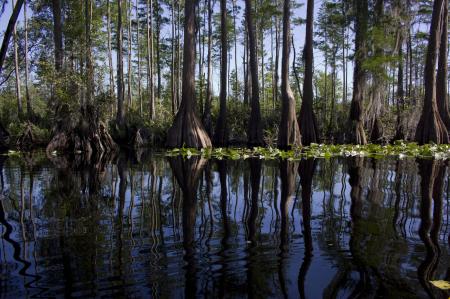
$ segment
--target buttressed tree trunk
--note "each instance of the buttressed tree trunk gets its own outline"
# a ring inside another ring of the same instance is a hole
[[[442,29],[441,42],[439,54],[439,58],[437,78],[436,88],[437,88],[436,95],[437,93],[437,104],[440,116],[449,134],[450,132],[450,120],[448,98],[447,90],[448,88],[448,64],[447,66],[448,58],[447,60],[448,54],[448,0],[444,0],[444,8]]]
[[[438,50],[440,46],[442,31],[442,17],[444,13],[444,4],[447,0],[435,0],[434,2],[430,32],[426,57],[426,61],[424,73],[425,95],[421,117],[417,126],[415,139],[419,144],[423,144],[433,142],[437,144],[448,143],[449,139],[448,132],[438,110],[436,95],[436,66]]]
[[[251,98],[251,110],[249,122],[247,135],[248,141],[248,146],[259,146],[264,145],[263,135],[262,133],[261,116],[259,98],[259,87],[256,50],[256,42],[254,25],[253,21],[251,0],[245,0],[245,10],[247,27],[249,47],[249,62],[250,66],[252,95]]]
[[[282,68],[282,80],[281,84],[282,100],[281,120],[278,139],[278,146],[282,149],[287,149],[301,145],[301,137],[296,115],[296,106],[295,99],[289,84],[289,67],[290,45],[291,40],[290,33],[290,0],[284,0],[283,31]]]
[[[93,2],[90,0],[84,0],[85,15],[86,59],[86,74],[87,81],[86,100],[81,107],[81,112],[77,122],[73,122],[67,121],[73,118],[67,104],[58,103],[58,107],[61,108],[57,110],[53,138],[47,146],[46,150],[48,154],[58,151],[72,153],[83,154],[83,159],[88,163],[93,156],[98,159],[102,158],[104,154],[112,152],[116,149],[116,145],[107,131],[107,126],[99,120],[99,116],[98,110],[94,103],[93,95],[94,85],[94,73],[93,69],[91,31]]]
[[[307,15],[306,32],[304,53],[305,71],[303,89],[303,99],[300,114],[299,124],[302,137],[302,143],[305,145],[309,145],[312,143],[317,143],[319,138],[315,117],[313,110],[313,59],[313,26],[314,4],[314,0],[308,0],[307,9]]]
[[[215,146],[227,146],[228,142],[227,121],[227,108],[226,104],[227,94],[227,71],[228,51],[227,28],[227,15],[226,0],[220,0],[221,10],[221,59],[220,82],[220,106],[219,115],[215,132],[214,140]]]
[[[363,125],[363,102],[366,86],[366,76],[365,71],[362,66],[367,56],[367,42],[366,38],[368,29],[368,0],[354,0],[354,5],[356,9],[355,34],[355,62],[353,80],[353,94],[350,111],[350,120],[349,142],[357,144],[366,144],[367,141]]]
[[[197,148],[211,147],[211,141],[201,122],[195,114],[196,101],[195,94],[195,8],[195,4],[194,0],[185,0],[185,7],[184,34],[183,70],[182,79],[183,79],[181,104],[172,126],[169,130],[166,145],[171,148],[183,146]]]

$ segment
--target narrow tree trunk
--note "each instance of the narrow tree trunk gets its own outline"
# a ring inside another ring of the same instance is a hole
[[[154,59],[153,38],[153,0],[150,0],[149,24],[150,28],[147,30],[151,31],[149,33],[150,46],[149,44],[150,58],[150,118],[152,121],[155,117],[156,113],[155,105],[154,84]]]
[[[282,100],[281,122],[280,124],[278,140],[278,146],[282,149],[288,149],[292,147],[297,147],[301,145],[301,137],[296,115],[296,102],[289,83],[289,68],[290,46],[291,39],[290,28],[290,0],[284,0],[283,17],[283,42],[282,55],[282,80],[281,84]]]
[[[182,93],[182,101],[179,109],[172,126],[168,132],[167,147],[180,147],[182,146],[200,148],[211,146],[211,141],[201,122],[197,117],[195,113],[196,102],[195,93],[195,33],[196,29],[195,18],[195,4],[194,0],[185,0],[185,7],[184,32],[183,78]]]
[[[261,122],[261,116],[259,98],[259,86],[258,77],[257,62],[256,51],[257,51],[254,25],[253,21],[252,8],[251,0],[245,0],[246,19],[249,43],[249,59],[251,76],[252,84],[252,88],[251,109],[248,130],[248,146],[260,146],[264,144]]]
[[[86,49],[86,77],[85,75],[86,81],[86,104],[92,104],[93,91],[94,77],[93,70],[92,49],[91,32],[92,10],[92,0],[85,0],[85,27]],[[85,108],[87,107],[82,107]]]
[[[12,14],[8,22],[8,24],[4,34],[2,44],[0,50],[0,74],[2,73],[3,69],[3,64],[6,57],[7,51],[9,45],[10,39],[13,34],[13,31],[20,12],[22,6],[24,2],[24,0],[18,0],[15,6],[14,7]]]
[[[14,55],[15,76],[16,90],[16,95],[17,101],[18,115],[19,119],[21,119],[23,114],[22,102],[21,87],[20,72],[19,67],[18,46],[17,37],[16,26],[14,26],[13,29],[13,33]],[[12,3],[12,8],[13,10],[15,6],[15,2],[16,1],[12,0],[11,5]]]
[[[24,19],[25,41],[25,47],[24,51],[25,51],[24,57],[25,63],[25,92],[27,108],[27,116],[29,121],[32,121],[33,117],[33,113],[32,109],[31,100],[29,92],[29,70],[28,49],[28,27],[27,8],[27,4],[26,0],[24,2]]]
[[[123,69],[123,39],[122,16],[122,0],[117,1],[118,6],[117,29],[117,121],[121,126],[124,121],[124,113],[123,106],[124,102]]]
[[[233,17],[234,45],[234,54],[235,74],[235,89],[236,87],[235,94],[235,100],[237,101],[240,93],[239,86],[239,82],[237,58],[237,36],[236,19],[237,9],[236,4],[236,0],[233,0]]]
[[[367,57],[367,43],[366,38],[368,30],[368,0],[355,0],[354,3],[356,9],[355,32],[355,60],[353,80],[353,94],[350,111],[350,123],[349,142],[357,144],[366,144],[367,141],[363,125],[363,103],[366,86],[366,75],[362,65]]]
[[[176,95],[175,68],[175,0],[172,0],[171,5],[171,94],[172,110],[172,114],[175,115],[176,111]]]
[[[138,69],[138,93],[139,109],[140,115],[141,117],[143,112],[142,93],[142,75],[141,70],[140,39],[140,26],[139,11],[138,6],[140,1],[136,0],[135,6],[136,22],[136,42],[137,48],[136,53],[137,57]]]
[[[314,6],[314,0],[308,0],[307,5],[307,15],[306,32],[304,53],[305,69],[303,89],[303,99],[300,114],[299,124],[302,137],[302,143],[305,145],[309,145],[312,143],[317,143],[319,139],[315,116],[313,110],[313,37],[313,28]]]
[[[423,144],[433,142],[437,144],[448,143],[449,139],[447,130],[439,113],[436,96],[436,65],[437,55],[439,51],[442,33],[442,17],[444,13],[444,0],[435,0],[434,3],[428,45],[424,75],[425,91],[424,103],[420,120],[417,127],[415,139],[419,144]]]
[[[396,115],[396,132],[393,140],[403,140],[405,136],[404,135],[402,124],[402,113],[404,110],[404,99],[403,76],[403,48],[402,46],[403,42],[401,37],[400,39],[400,43],[398,51],[398,65],[397,88]]]
[[[54,45],[55,47],[54,56],[55,54],[55,68],[58,72],[61,71],[63,63],[63,55],[64,57],[63,48],[63,43],[61,11],[61,0],[52,0],[53,20]]]
[[[278,93],[279,93],[278,89],[279,75],[278,71],[279,67],[279,59],[280,53],[279,55],[280,49],[280,30],[279,19],[277,15],[275,18],[275,59],[274,80],[274,97],[275,101],[277,101],[279,97]]]
[[[128,69],[127,74],[128,78],[127,83],[127,103],[128,112],[132,107],[132,77],[133,79],[132,72],[132,45],[133,41],[132,34],[132,2],[133,1],[129,0],[126,3],[126,8],[128,19],[127,33],[128,43],[128,61],[127,65]]]
[[[158,14],[161,13],[160,5],[158,1],[159,0],[155,0],[155,5],[158,9],[156,19],[156,52],[157,74],[157,90],[156,97],[158,101],[161,101],[161,96],[162,98],[161,91],[162,84],[161,71],[161,60],[160,45],[161,23],[161,16]]]
[[[450,117],[449,113],[448,92],[448,63],[447,65],[448,55],[448,0],[444,0],[444,12],[442,18],[443,18],[442,31],[440,48],[436,87],[436,97],[438,110],[442,120],[448,132],[450,132]]]
[[[203,123],[205,127],[206,132],[210,135],[212,134],[211,113],[212,91],[212,83],[211,85],[212,77],[212,11],[211,0],[206,0],[208,9],[208,45],[207,68],[207,80],[206,93],[205,106],[203,116]]]
[[[220,104],[219,115],[215,132],[214,141],[215,145],[221,147],[227,146],[228,142],[227,121],[226,119],[227,115],[227,107],[226,103],[227,97],[227,62],[228,58],[227,21],[227,15],[226,0],[220,0],[221,12],[221,59],[220,82]]]
[[[109,77],[109,95],[111,99],[113,99],[115,94],[114,73],[114,71],[112,59],[112,51],[111,30],[111,21],[110,0],[107,0],[107,37],[108,55]],[[114,108],[112,108],[112,113],[114,112]]]

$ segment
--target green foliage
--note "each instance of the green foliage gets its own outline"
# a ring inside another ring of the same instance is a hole
[[[306,158],[328,158],[342,156],[347,157],[356,156],[363,157],[380,158],[390,156],[395,156],[401,159],[406,158],[423,158],[446,159],[450,159],[450,145],[442,145],[428,144],[420,146],[415,143],[406,143],[399,141],[394,144],[384,146],[375,144],[361,145],[337,145],[311,144],[310,146],[297,148],[289,151],[284,151],[271,147],[256,147],[252,149],[242,148],[208,148],[199,150],[185,147],[173,149],[166,152],[166,156],[182,156],[188,158],[192,156],[202,156],[206,158],[225,159],[230,159],[234,160],[239,159],[256,158],[268,160],[277,159],[287,159],[292,161],[299,160]]]

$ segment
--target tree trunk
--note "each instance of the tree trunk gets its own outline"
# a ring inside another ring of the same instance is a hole
[[[171,94],[172,110],[172,114],[175,115],[176,111],[176,92],[175,71],[175,0],[172,0],[171,5],[171,58]]]
[[[276,16],[275,19],[275,59],[274,80],[274,98],[276,102],[279,98],[278,93],[278,89],[279,75],[278,71],[279,67],[279,59],[280,53],[279,55],[280,49],[279,45],[280,35],[280,28],[278,16]]]
[[[86,70],[85,68],[86,74],[86,100],[87,104],[92,104],[93,90],[94,79],[93,68],[92,51],[91,32],[92,10],[92,0],[84,0],[85,8],[85,27],[86,49]]]
[[[314,0],[308,0],[307,5],[307,15],[306,32],[304,53],[305,69],[303,89],[303,99],[300,114],[299,127],[300,125],[300,131],[302,135],[302,143],[305,145],[309,145],[312,143],[317,143],[319,139],[315,116],[313,110],[313,44],[313,28],[314,6]]]
[[[120,126],[124,123],[124,112],[123,108],[124,96],[124,89],[123,82],[124,84],[123,75],[123,39],[122,16],[122,0],[118,0],[118,7],[117,30],[117,121]]]
[[[426,61],[424,73],[425,92],[424,103],[421,116],[416,131],[415,140],[420,144],[424,144],[432,142],[437,144],[448,143],[449,139],[448,132],[438,110],[436,95],[436,64],[437,56],[440,46],[442,31],[442,17],[444,14],[444,6],[445,0],[435,0],[434,2],[430,32],[426,57]]]
[[[405,138],[402,123],[402,113],[404,110],[404,99],[403,76],[403,50],[402,43],[403,45],[402,37],[400,43],[398,51],[398,62],[397,93],[396,110],[397,108],[396,115],[397,113],[396,120],[396,132],[394,137],[394,141],[397,140],[402,140]]]
[[[152,121],[155,117],[155,107],[154,84],[154,64],[153,41],[153,0],[151,0],[147,1],[148,5],[148,26],[147,31],[148,29],[148,37],[149,45],[148,43],[149,59],[149,76],[150,84],[149,82],[150,102],[150,118]]]
[[[55,59],[55,68],[58,72],[61,71],[63,63],[63,55],[64,57],[63,48],[62,22],[61,4],[61,0],[52,0],[53,20],[53,26],[55,53],[54,51]]]
[[[368,0],[355,0],[354,3],[356,9],[355,32],[355,57],[353,81],[353,95],[351,105],[349,122],[350,120],[349,136],[348,140],[352,143],[357,144],[366,144],[367,141],[363,125],[363,103],[366,86],[366,75],[362,65],[366,59],[368,50],[366,38],[368,30]]]
[[[205,106],[203,116],[203,123],[205,127],[206,132],[210,135],[212,134],[211,113],[212,91],[212,83],[211,85],[212,77],[212,13],[213,13],[211,4],[211,0],[207,0],[208,12],[208,45],[207,68],[207,80],[206,93]]]
[[[0,74],[2,73],[3,69],[3,64],[6,57],[7,51],[9,44],[10,39],[13,33],[14,28],[20,12],[22,6],[24,2],[24,0],[18,0],[14,8],[11,16],[8,23],[5,33],[4,32],[2,44],[0,50]]]
[[[259,92],[258,71],[257,66],[255,29],[254,28],[253,18],[252,11],[251,0],[245,0],[245,8],[249,45],[249,58],[251,78],[252,93],[251,102],[251,109],[249,122],[248,129],[248,146],[259,146],[264,145],[263,135],[262,133],[261,116],[259,98]]]
[[[133,79],[132,72],[132,45],[133,41],[132,32],[131,26],[132,28],[132,2],[133,1],[129,0],[125,3],[127,7],[124,9],[127,11],[128,21],[127,31],[128,47],[128,54],[127,56],[128,60],[127,67],[128,69],[127,74],[128,78],[127,83],[127,110],[130,111],[132,104],[132,83]]]
[[[25,92],[27,108],[27,116],[29,121],[32,121],[33,117],[33,113],[32,109],[31,100],[29,92],[29,70],[28,49],[28,27],[27,8],[27,4],[26,0],[24,2],[24,19],[25,41],[25,47],[24,51],[25,51],[24,57],[25,63]]]
[[[222,147],[227,146],[228,142],[227,121],[227,106],[226,102],[227,98],[227,69],[228,51],[227,28],[227,15],[226,0],[220,0],[221,12],[221,59],[220,82],[220,106],[216,129],[215,131],[214,142],[216,146]]]
[[[292,147],[297,147],[301,145],[301,137],[296,115],[296,102],[289,83],[289,68],[290,46],[291,41],[290,26],[290,0],[284,0],[283,19],[283,37],[282,60],[282,80],[281,84],[282,100],[281,122],[280,124],[278,140],[278,147],[282,149],[289,149]]]
[[[15,76],[16,90],[16,95],[17,101],[18,115],[19,119],[21,119],[23,114],[22,101],[21,87],[20,72],[19,67],[18,46],[17,37],[16,26],[14,26],[13,29],[13,33],[14,55]],[[11,5],[12,3],[12,8],[13,10],[15,6],[15,2],[16,1],[12,0]]]
[[[450,132],[450,117],[449,113],[448,92],[448,67],[447,63],[448,51],[448,0],[444,0],[444,8],[442,30],[441,41],[439,55],[439,59],[437,76],[436,89],[436,97],[438,110],[442,120],[448,132]]]
[[[108,54],[109,76],[109,95],[111,99],[113,99],[115,94],[114,73],[114,71],[112,59],[112,51],[111,30],[111,17],[110,4],[110,0],[107,0],[107,36],[108,42],[107,40],[108,48]],[[114,108],[113,107],[112,112],[113,113],[114,112]]]
[[[167,146],[172,148],[185,146],[187,147],[202,148],[211,146],[211,141],[201,122],[197,117],[195,113],[196,102],[195,93],[195,33],[196,29],[195,18],[195,4],[194,0],[185,0],[185,7],[184,32],[183,74],[182,97],[181,104],[172,126],[168,132]]]
[[[380,117],[383,111],[384,95],[384,91],[385,87],[384,82],[385,81],[384,76],[385,68],[383,63],[380,64],[372,75],[373,79],[372,94],[371,101],[366,112],[366,118],[368,125],[368,129],[370,133],[370,141],[374,143],[380,143],[384,138],[384,133]],[[375,24],[374,28],[380,30],[384,29],[385,24],[383,24],[384,6],[384,0],[377,0],[374,7],[375,13]],[[374,47],[375,57],[383,58],[385,54],[384,52],[383,45],[378,41],[374,41]],[[400,33],[400,48],[402,48],[402,34]],[[403,90],[403,79],[401,85]]]
[[[140,1],[136,0],[135,6],[136,22],[136,42],[137,48],[136,53],[137,57],[138,69],[138,93],[139,109],[140,115],[141,117],[143,112],[142,97],[142,82],[141,65],[140,44],[140,26],[139,11],[138,6]]]
[[[233,17],[234,45],[234,54],[235,74],[235,89],[236,87],[235,94],[235,100],[237,101],[240,93],[239,86],[239,82],[237,58],[237,36],[236,19],[237,9],[236,4],[236,0],[233,0]]]

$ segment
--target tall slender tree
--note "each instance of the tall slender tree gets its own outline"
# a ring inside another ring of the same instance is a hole
[[[436,69],[437,59],[441,41],[444,10],[444,4],[447,0],[435,0],[433,8],[428,44],[424,74],[425,95],[422,112],[416,131],[415,139],[419,144],[423,144],[433,142],[437,144],[448,143],[449,139],[448,132],[438,110],[436,95]]]
[[[194,0],[185,0],[184,37],[183,60],[183,74],[182,95],[181,104],[172,126],[169,130],[166,145],[171,148],[184,146],[198,148],[211,147],[211,141],[201,122],[196,115],[195,80],[195,34],[196,30],[195,13],[195,4]]]
[[[63,43],[62,13],[61,9],[61,0],[52,0],[53,22],[53,29],[54,37],[53,35],[55,50],[54,49],[55,63],[55,69],[59,72],[62,68],[64,56]]]
[[[7,51],[12,34],[13,36],[13,32],[17,20],[24,2],[24,0],[18,0],[15,5],[11,16],[8,22],[8,24],[5,32],[3,36],[3,39],[2,44],[0,50],[0,75],[2,72],[3,68],[3,64],[6,57]]]
[[[32,121],[33,115],[32,110],[31,99],[29,91],[29,64],[28,49],[29,51],[28,42],[28,26],[27,5],[27,1],[25,0],[24,3],[24,30],[25,38],[24,36],[25,42],[24,52],[25,70],[25,93],[27,109],[27,116],[29,121]]]
[[[220,0],[221,12],[221,59],[220,82],[220,104],[219,115],[215,132],[214,138],[214,142],[216,146],[226,146],[228,142],[227,121],[227,102],[227,72],[228,50],[227,25],[227,13],[226,0]]]
[[[122,0],[118,0],[117,3],[118,8],[117,21],[117,43],[116,41],[117,49],[117,121],[121,126],[124,122],[124,111],[123,107],[124,101],[124,95],[123,60],[123,39],[122,16]]]
[[[278,146],[283,149],[289,149],[289,148],[301,145],[301,137],[296,114],[296,102],[289,83],[289,70],[290,62],[289,64],[291,42],[290,25],[290,0],[284,0],[283,17],[283,37],[282,60],[282,79],[281,83],[282,101],[281,121],[279,131],[278,142]]]
[[[250,120],[249,121],[247,135],[248,140],[247,142],[249,146],[260,146],[264,144],[261,121],[261,115],[259,97],[259,84],[258,77],[257,58],[256,53],[257,49],[254,24],[253,20],[252,1],[250,0],[245,0],[245,14],[247,28],[249,48],[249,61],[251,77],[251,86],[252,90]]]
[[[212,134],[211,113],[212,91],[212,17],[213,9],[211,4],[211,0],[207,0],[208,18],[208,45],[207,68],[207,80],[206,93],[205,106],[202,119],[203,119],[203,123],[208,134]]]
[[[20,77],[19,62],[18,43],[18,39],[17,35],[16,26],[14,26],[13,31],[13,35],[14,57],[14,66],[15,72],[16,94],[17,102],[18,114],[19,118],[21,118],[23,114],[22,102],[21,83]],[[11,0],[12,8],[13,10],[15,6],[15,0]]]
[[[367,43],[368,25],[368,0],[354,0],[354,5],[356,17],[355,18],[355,54],[354,63],[353,86],[353,95],[350,109],[349,128],[349,134],[348,139],[351,143],[358,144],[366,144],[367,141],[363,125],[363,101],[366,90],[366,73],[363,67],[364,62],[367,57],[368,47]]]
[[[301,106],[299,122],[300,131],[302,135],[302,143],[305,145],[309,145],[318,141],[318,131],[313,110],[313,59],[313,29],[314,7],[314,0],[308,0],[307,5],[307,14],[306,31],[304,52],[304,62],[305,68],[304,73],[303,96],[302,106]]]

